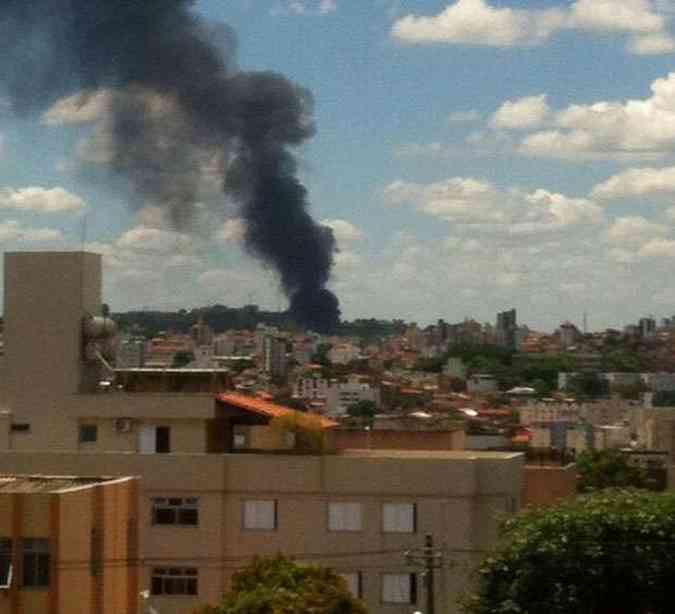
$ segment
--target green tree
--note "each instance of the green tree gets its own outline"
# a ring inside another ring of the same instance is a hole
[[[566,390],[581,399],[594,399],[609,396],[609,385],[607,381],[601,378],[595,373],[581,373],[570,378]]]
[[[672,541],[675,534],[675,495],[635,490],[607,490],[562,503],[554,508],[537,508],[526,511],[505,523],[498,548],[479,567],[474,593],[465,597],[464,610],[469,614],[666,614],[672,612],[675,594],[675,552]]]
[[[174,354],[172,364],[172,368],[180,368],[184,367],[188,364],[194,360],[194,354],[189,351],[179,351]]]
[[[367,400],[362,400],[354,403],[347,407],[347,414],[352,418],[356,419],[364,424],[372,424],[374,417],[377,412],[377,407],[374,401]]]
[[[608,449],[599,451],[593,450],[585,451],[578,456],[576,462],[579,478],[578,489],[581,493],[613,487],[624,487],[647,488],[647,476],[645,470],[638,466],[631,464],[627,456],[618,450]]]
[[[321,567],[300,565],[288,558],[279,555],[275,557],[255,558],[250,565],[233,576],[231,590],[225,594],[220,604],[200,609],[194,614],[368,614],[362,602],[351,595],[344,580],[330,569]]]

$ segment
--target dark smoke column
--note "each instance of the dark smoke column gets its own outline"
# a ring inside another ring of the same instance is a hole
[[[330,277],[335,244],[331,229],[316,223],[309,214],[306,190],[299,180],[293,149],[313,135],[311,94],[277,74],[236,71],[234,35],[228,30],[221,31],[220,48],[213,46],[214,34],[192,13],[192,0],[0,0],[0,82],[16,112],[32,114],[41,113],[63,96],[104,87],[116,91],[111,107],[110,166],[114,173],[126,179],[139,202],[164,207],[175,226],[188,231],[194,210],[205,152],[219,151],[225,163],[224,191],[238,202],[246,224],[245,241],[249,252],[276,267],[289,300],[291,313],[296,322],[318,332],[330,332],[338,325],[340,313],[337,298],[325,287]],[[164,96],[175,102],[181,112],[158,120],[147,100],[147,92]]]

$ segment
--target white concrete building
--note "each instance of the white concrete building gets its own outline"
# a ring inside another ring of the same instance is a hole
[[[353,380],[345,383],[333,383],[329,385],[326,391],[326,406],[327,414],[331,416],[338,416],[345,415],[349,406],[360,401],[373,401],[379,409],[380,405],[380,392],[379,388],[375,388],[366,383],[363,383]]]

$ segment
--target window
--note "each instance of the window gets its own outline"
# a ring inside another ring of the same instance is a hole
[[[144,454],[165,453],[170,453],[170,427],[165,427],[150,425],[145,425],[139,430],[138,437],[138,446],[139,452]]]
[[[12,557],[12,540],[5,538],[0,538],[0,589],[6,589],[10,588],[13,574]]]
[[[170,453],[170,427],[156,427],[156,453]]]
[[[23,586],[28,587],[47,587],[49,584],[49,569],[50,565],[49,546],[49,541],[46,539],[24,539],[22,543],[23,553]]]
[[[198,572],[196,568],[154,568],[152,575],[152,595],[198,595]]]
[[[362,531],[362,503],[330,502],[328,509],[328,527],[329,531]]]
[[[79,428],[79,443],[93,443],[97,441],[98,429],[97,425],[93,424],[82,424]]]
[[[12,424],[11,425],[11,431],[14,432],[19,432],[26,433],[30,432],[30,424],[28,423],[14,423]]]
[[[197,526],[199,521],[198,498],[152,498],[152,525],[168,525]]]
[[[243,525],[245,529],[262,530],[275,530],[277,527],[277,504],[275,500],[251,500],[244,502],[243,515]]]
[[[382,577],[382,603],[407,604],[415,604],[417,599],[416,590],[416,578],[415,574],[384,574]]]
[[[383,506],[382,528],[383,532],[404,533],[414,533],[416,530],[416,505],[413,503],[385,503]]]
[[[353,596],[357,598],[361,598],[363,594],[362,580],[362,576],[361,572],[349,572],[345,573],[341,573],[339,574],[345,581],[350,592]]]

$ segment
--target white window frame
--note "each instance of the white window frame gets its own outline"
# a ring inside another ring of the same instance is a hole
[[[382,504],[382,532],[387,533],[415,533],[417,530],[417,505],[413,502],[387,502]]]
[[[417,580],[415,574],[409,573],[386,573],[381,575],[381,602],[384,604],[415,604],[417,597]]]
[[[277,529],[278,523],[278,502],[274,499],[250,499],[242,501],[242,525],[243,529],[253,531],[273,531]]]
[[[363,576],[361,571],[355,571],[351,572],[341,572],[337,574],[342,577],[345,582],[350,593],[356,598],[361,599],[363,596]]]
[[[328,503],[328,530],[331,532],[358,532],[363,530],[363,504],[359,502],[334,501]]]

